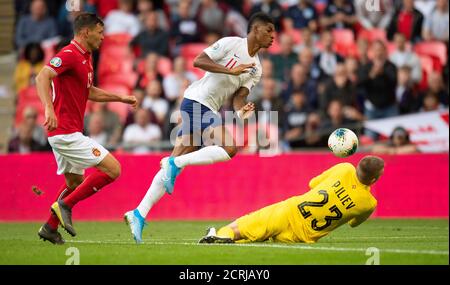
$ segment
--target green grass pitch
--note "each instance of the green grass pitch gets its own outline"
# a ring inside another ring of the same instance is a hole
[[[123,223],[115,222],[74,222],[79,236],[72,238],[63,232],[66,244],[62,246],[56,246],[38,239],[37,233],[40,223],[0,223],[0,264],[47,264],[64,265],[70,256],[65,254],[71,246],[78,248],[81,265],[100,264],[153,264],[176,265],[218,264],[223,265],[271,265],[282,264],[289,265],[312,264],[356,264],[363,265],[372,255],[366,250],[371,247],[379,248],[379,264],[449,264],[449,236],[448,219],[436,220],[416,220],[372,219],[353,229],[345,225],[315,244],[286,244],[267,242],[236,245],[200,245],[196,243],[208,226],[221,226],[228,222],[182,221],[152,221],[144,231],[144,244],[135,245],[127,226]]]

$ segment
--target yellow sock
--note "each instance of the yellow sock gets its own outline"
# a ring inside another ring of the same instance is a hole
[[[220,237],[225,238],[229,238],[233,240],[234,240],[234,232],[232,228],[227,226],[220,228],[217,233],[217,236]]]

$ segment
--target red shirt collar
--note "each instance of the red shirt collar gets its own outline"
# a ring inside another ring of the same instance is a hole
[[[84,49],[81,44],[79,44],[76,40],[72,40],[71,43],[72,44],[80,51],[83,55],[87,53],[87,50]]]

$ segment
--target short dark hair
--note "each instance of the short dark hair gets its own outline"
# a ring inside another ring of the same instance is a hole
[[[358,177],[360,181],[361,182],[366,185],[370,185],[370,184],[374,178],[378,178],[382,169],[384,168],[384,160],[376,156],[373,156],[369,155],[364,157],[359,161],[358,166],[359,171],[358,172]]]
[[[28,61],[32,61],[33,64],[40,62],[44,60],[45,55],[44,51],[39,43],[33,42],[32,43],[28,43],[25,47],[24,52],[24,59]],[[35,58],[32,58],[32,52],[35,51],[36,51]]]
[[[98,23],[102,26],[104,26],[103,22],[96,14],[92,13],[82,13],[75,17],[73,28],[75,34],[76,34],[86,27],[92,29],[90,28],[94,28]]]
[[[268,23],[274,24],[274,20],[268,15],[262,12],[259,12],[252,15],[249,20],[247,33],[250,33],[255,23],[260,22],[267,24]]]

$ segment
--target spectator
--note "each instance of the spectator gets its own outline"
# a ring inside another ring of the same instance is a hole
[[[308,71],[306,67],[302,64],[295,64],[291,70],[291,76],[287,86],[281,94],[281,97],[286,104],[291,100],[291,95],[296,91],[302,91],[305,95],[307,100],[305,104],[309,107],[313,107],[317,106],[317,94],[316,89],[317,87],[316,82],[308,77]]]
[[[95,113],[90,114],[90,117],[89,122],[87,127],[87,131],[90,138],[91,138],[100,144],[104,145],[108,145],[108,135],[104,129],[104,119],[102,114],[98,112],[93,112]]]
[[[18,49],[23,49],[27,44],[32,43],[39,43],[44,40],[57,36],[57,27],[54,19],[47,16],[47,6],[45,1],[41,0],[33,0],[31,4],[30,10],[31,14],[21,16],[19,20],[17,25],[15,38],[16,40],[16,45],[20,48]]]
[[[124,132],[123,138],[123,142],[126,148],[131,148],[134,153],[144,153],[150,151],[150,144],[161,139],[162,134],[159,126],[151,123],[149,113],[146,109],[138,109],[135,114],[135,123],[127,126]]]
[[[169,33],[160,28],[158,22],[157,17],[158,17],[157,13],[153,11],[148,11],[150,12],[145,13],[144,21],[145,27],[137,36],[133,38],[129,45],[133,48],[138,47],[140,50],[142,57],[146,57],[150,52],[154,52],[162,56],[169,56]]]
[[[402,127],[396,127],[393,131],[388,141],[387,142],[379,143],[375,144],[372,149],[372,152],[376,154],[403,154],[418,153],[419,151],[416,145],[411,142],[407,130]]]
[[[188,43],[199,42],[201,41],[203,32],[203,28],[199,22],[195,18],[195,17],[190,15],[190,0],[180,0],[178,6],[177,13],[174,17],[172,21],[171,36],[174,40],[175,44],[175,49],[172,54],[178,55],[181,45]]]
[[[352,29],[354,24],[357,22],[357,16],[356,18],[353,5],[350,1],[346,0],[330,0],[324,11],[323,15],[321,18],[321,23],[322,27],[327,29],[329,28],[348,29]]]
[[[38,142],[33,139],[33,133],[34,127],[29,124],[21,124],[18,129],[18,134],[10,140],[8,147],[8,153],[17,153],[26,154],[35,151],[41,151],[41,146]]]
[[[349,56],[345,58],[345,65],[347,76],[351,83],[356,86],[358,81],[358,73],[359,65],[358,61],[355,57]]]
[[[244,39],[247,35],[247,28],[248,24],[247,20],[239,11],[234,8],[233,9],[229,9],[227,13],[226,12],[225,24],[224,22],[225,28],[224,35],[227,36],[233,36],[244,37]]]
[[[60,6],[57,18],[58,29],[58,33],[61,37],[69,39],[73,38],[73,22],[76,16],[82,12],[97,13],[94,5],[85,0],[79,0],[78,5],[79,3],[80,10],[73,10],[69,11],[66,7],[65,3]]]
[[[108,145],[112,147],[116,146],[119,143],[122,132],[122,125],[119,118],[118,114],[112,111],[108,107],[108,103],[104,102],[96,102],[96,110],[85,117],[85,126],[89,126],[91,118],[95,114],[103,120],[103,124],[102,129],[106,134],[107,142],[101,145]],[[91,136],[89,129],[85,130],[87,135]]]
[[[432,93],[436,95],[439,100],[443,105],[448,106],[449,104],[449,94],[444,83],[443,79],[442,74],[441,74],[437,72],[432,72],[428,77],[428,89],[426,93]]]
[[[14,74],[14,79],[16,92],[19,92],[27,87],[35,85],[35,78],[44,65],[44,52],[41,47],[39,43],[30,43],[25,46],[24,54],[24,58],[19,61],[16,66]]]
[[[223,6],[218,4],[216,0],[202,0],[198,10],[197,18],[201,25],[208,31],[212,31],[223,35],[224,29],[224,24],[226,15],[226,11]]]
[[[123,128],[125,129],[128,126],[134,123],[135,123],[135,115],[137,110],[141,108],[142,108],[142,103],[145,97],[145,91],[141,89],[135,89],[132,91],[132,95],[136,97],[137,103],[137,108],[133,108],[129,109],[127,114]],[[149,112],[151,111],[146,110]]]
[[[321,71],[320,68],[316,63],[314,59],[314,55],[313,51],[309,48],[304,48],[302,52],[299,55],[299,62],[306,68],[308,76],[312,79],[314,80],[318,80],[321,75]]]
[[[298,56],[293,50],[293,40],[289,35],[285,34],[281,34],[280,39],[280,46],[281,50],[279,54],[275,54],[270,57],[272,61],[274,69],[274,79],[281,81],[285,81],[289,77],[290,71],[292,67],[297,61]]]
[[[213,44],[218,41],[221,37],[221,35],[215,32],[209,32],[204,36],[203,41],[207,46],[209,46]]]
[[[153,12],[156,14],[157,22],[157,26],[163,30],[166,31],[170,30],[169,29],[169,22],[163,10],[156,7],[155,8],[154,0],[138,0],[137,5],[138,14],[138,18],[141,23],[145,28],[145,24],[148,12]]]
[[[150,82],[154,80],[157,80],[162,83],[163,77],[159,72],[158,69],[158,65],[159,57],[157,53],[151,52],[146,57],[144,63],[143,71],[138,70],[138,79],[137,79],[135,88],[140,89],[145,89],[149,83]]]
[[[148,85],[146,89],[146,95],[142,103],[142,107],[149,110],[155,114],[157,122],[160,126],[164,126],[164,120],[168,111],[169,107],[168,101],[164,99],[162,93],[162,88],[160,82],[157,80],[152,80]]]
[[[50,149],[48,144],[46,131],[44,129],[37,121],[38,117],[38,113],[36,109],[34,107],[28,106],[26,107],[25,107],[22,113],[22,119],[21,124],[27,126],[28,128],[29,126],[32,131],[32,137],[35,142],[38,143],[40,148],[43,149]]]
[[[388,39],[392,40],[394,35],[398,32],[403,34],[407,40],[414,43],[421,40],[421,35],[423,20],[423,16],[420,11],[414,8],[414,0],[403,0],[401,8],[396,11],[388,28]]]
[[[171,102],[176,101],[179,96],[184,94],[180,94],[181,87],[186,79],[191,83],[197,80],[197,76],[190,71],[186,71],[186,62],[183,57],[179,56],[174,59],[174,65],[173,72],[167,76],[163,80],[163,87],[164,93],[167,99]]]
[[[283,122],[284,114],[284,110],[283,103],[276,92],[276,85],[274,80],[269,78],[265,78],[263,82],[263,90],[262,97],[256,103],[256,110],[258,110],[257,116],[258,124],[266,124],[270,122],[270,111],[274,111],[278,112],[278,123],[280,128]]]
[[[428,91],[425,95],[423,99],[423,105],[421,109],[422,112],[435,111],[439,111],[446,110],[446,108],[439,100],[439,98],[437,94],[430,91]]]
[[[185,78],[182,82],[179,89],[179,93],[175,101],[172,105],[170,111],[167,113],[166,118],[164,122],[163,128],[164,132],[163,138],[166,139],[172,139],[171,135],[173,135],[172,132],[176,126],[177,127],[182,122],[182,118],[180,108],[182,102],[184,97],[184,92],[187,88],[189,86],[190,82],[189,80]]]
[[[384,118],[397,115],[398,111],[395,92],[396,88],[397,80],[396,76],[397,72],[395,65],[388,61],[387,56],[386,48],[382,40],[377,40],[372,44],[373,60],[361,68],[359,74],[359,84],[365,94],[364,112],[368,119],[373,119]],[[374,136],[372,133],[368,135]]]
[[[250,12],[250,16],[258,12],[263,12],[271,16],[274,21],[276,31],[281,31],[282,27],[282,23],[283,11],[281,5],[275,0],[263,0],[259,3],[254,5],[251,10]]]
[[[284,25],[285,29],[303,29],[307,28],[314,32],[316,32],[318,28],[318,14],[313,4],[308,0],[298,0],[298,3],[289,7],[284,16]]]
[[[284,140],[286,140],[291,148],[295,148],[303,146],[301,138],[304,134],[306,124],[308,116],[310,112],[307,102],[307,98],[303,91],[294,91],[292,94],[291,99],[287,107],[287,109],[284,124]]]
[[[299,44],[294,46],[294,51],[298,54],[299,54],[306,48],[307,48],[311,49],[314,55],[314,56],[318,55],[320,51],[316,46],[317,39],[316,38],[315,34],[308,28],[304,28],[301,33],[302,34],[301,41]]]
[[[89,0],[92,2],[91,3],[95,4],[96,8],[97,12],[98,10],[98,15],[103,19],[105,19],[110,12],[115,10],[118,9],[118,1],[116,0],[113,1],[109,0]]]
[[[389,59],[398,69],[403,66],[407,66],[411,68],[411,78],[414,83],[420,83],[422,77],[422,73],[421,64],[418,56],[414,52],[407,50],[406,43],[406,39],[404,35],[400,33],[396,33],[394,38],[396,49],[390,56]]]
[[[257,83],[248,96],[248,101],[250,101],[254,102],[261,98],[262,97],[263,89],[263,83],[264,79],[268,78],[269,79],[273,79],[274,77],[273,73],[274,71],[273,64],[270,58],[262,58],[261,62],[262,72],[262,76],[261,80]],[[282,92],[284,81],[281,81],[275,80],[275,92],[278,94]]]
[[[423,26],[422,33],[424,40],[428,41],[432,41],[436,40],[446,42],[448,46],[449,38],[449,11],[448,0],[436,0],[436,6],[431,12],[425,19]]]
[[[356,89],[349,79],[347,73],[345,65],[343,63],[339,63],[336,67],[336,71],[332,78],[330,78],[326,84],[324,93],[319,102],[320,110],[325,113],[328,108],[329,104],[333,101],[339,101],[343,107],[344,115],[346,118],[359,121],[363,119],[363,115],[361,113],[357,108],[358,104],[356,94]]]
[[[326,117],[321,123],[318,132],[320,136],[319,145],[325,148],[328,144],[328,135],[338,128],[342,128],[342,127],[351,129],[358,133],[356,123],[357,122],[346,117],[344,113],[344,107],[339,100],[332,100],[329,104],[327,108],[327,112]]]
[[[118,34],[129,34],[131,37],[135,37],[139,33],[140,29],[140,23],[137,17],[133,13],[133,0],[118,0],[118,9],[110,11],[106,17],[104,21],[105,27],[105,35]]]
[[[331,31],[326,30],[322,32],[321,37],[322,50],[318,55],[316,60],[321,71],[322,78],[326,77],[325,78],[333,76],[337,64],[343,62],[344,60],[342,57],[333,51],[333,46],[334,40]]]
[[[378,11],[368,11],[367,6],[368,1],[364,0],[355,0],[355,8],[357,17],[359,22],[363,28],[368,30],[373,29],[381,29],[385,30],[389,25],[391,21],[394,11],[393,0],[382,0],[378,1],[380,10]]]
[[[413,81],[411,77],[411,68],[407,66],[403,66],[397,69],[397,79],[396,98],[399,108],[400,114],[407,114],[409,113],[418,112],[422,103],[422,99],[418,92],[413,88]]]
[[[357,55],[359,63],[361,66],[368,64],[370,61],[368,54],[369,56],[369,44],[368,40],[363,38],[359,38],[357,41]]]

